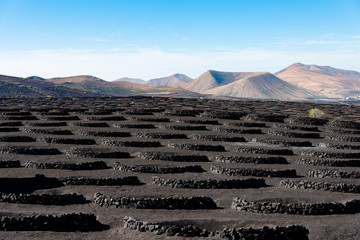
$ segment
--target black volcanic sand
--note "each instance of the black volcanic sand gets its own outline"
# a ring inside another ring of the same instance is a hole
[[[110,226],[107,230],[92,232],[52,232],[48,231],[0,232],[1,239],[23,239],[27,238],[50,239],[184,239],[179,237],[158,236],[150,232],[141,232],[123,228],[123,217],[130,216],[153,223],[170,222],[174,225],[185,223],[215,231],[226,227],[233,228],[302,225],[310,230],[309,239],[356,239],[360,234],[360,214],[322,215],[267,214],[236,211],[230,208],[233,199],[239,197],[248,201],[292,203],[310,203],[345,202],[353,199],[360,198],[359,194],[317,190],[285,188],[278,185],[284,179],[337,183],[360,184],[359,179],[343,178],[314,178],[307,176],[310,170],[335,170],[345,172],[360,171],[360,167],[337,167],[295,163],[299,158],[343,161],[350,160],[360,160],[343,158],[340,153],[360,153],[360,147],[349,150],[346,146],[360,144],[329,137],[329,135],[356,137],[360,120],[360,107],[354,106],[292,102],[240,101],[138,97],[125,98],[0,99],[0,114],[4,116],[0,122],[1,128],[18,128],[19,131],[0,131],[0,161],[20,161],[22,167],[0,168],[0,191],[33,194],[59,194],[74,193],[81,194],[89,201],[85,204],[57,205],[27,204],[0,202],[0,216],[22,216],[81,212],[94,214],[100,223]],[[165,179],[194,180],[222,180],[259,178],[255,176],[232,176],[210,172],[212,164],[229,169],[239,168],[271,170],[295,169],[297,177],[263,177],[266,187],[207,189],[175,188],[151,184],[152,177],[157,176]],[[182,197],[205,196],[213,199],[218,208],[209,210],[203,209],[193,210],[139,209],[107,208],[96,205],[92,201],[96,192],[113,197]],[[159,174],[120,171],[113,168],[116,162],[129,166],[142,165],[162,167],[181,167],[199,164],[205,171],[201,173]],[[138,185],[61,185],[56,179],[67,177],[108,178],[121,178],[136,175],[142,184]],[[63,162],[68,164],[104,161],[109,168],[88,170],[47,169],[25,168],[27,161],[43,163]],[[284,157],[289,164],[265,164],[220,162],[215,160],[216,156],[229,157]],[[330,121],[321,126],[307,119],[293,120],[304,117],[311,108],[318,108],[331,115]],[[252,149],[290,149],[295,155],[271,155],[252,151]],[[287,146],[283,144],[266,143],[267,139],[295,142],[311,141],[311,147]],[[214,127],[243,130],[260,129],[262,134],[248,134],[231,132],[215,131]],[[170,156],[206,156],[210,161],[179,161],[179,157],[172,161]],[[165,153],[167,160],[140,158],[139,152]],[[197,150],[196,145],[222,146],[226,151]],[[182,134],[182,138],[145,138],[147,132],[149,136],[176,134]],[[85,155],[67,154],[77,150],[93,152]],[[214,135],[219,139],[232,138],[242,141],[214,141]],[[107,141],[130,142],[133,144],[103,144]],[[319,134],[317,138],[304,138],[308,133]],[[314,155],[301,155],[303,151],[318,152]],[[156,141],[161,144],[154,147],[150,144],[140,144]],[[231,117],[220,115],[225,112],[232,112]],[[183,147],[171,147],[171,142]],[[54,149],[58,151],[54,154],[46,149]],[[235,151],[240,148],[249,150],[243,152]],[[45,183],[40,181],[44,177],[35,174],[45,175]],[[9,116],[23,117],[15,120]],[[60,135],[66,130],[70,135]],[[121,152],[127,154],[102,154]],[[196,136],[212,136],[201,139]],[[334,149],[326,146],[339,145]],[[265,140],[253,142],[254,138]],[[42,129],[36,132],[27,129]],[[144,129],[143,125],[154,125]],[[352,121],[347,124],[340,121]]]

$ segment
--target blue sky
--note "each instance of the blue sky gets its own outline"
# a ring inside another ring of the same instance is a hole
[[[239,0],[235,1],[227,0],[191,0],[144,1],[136,0],[99,1],[35,0],[0,0],[0,74],[23,76],[37,75],[45,77],[65,76],[85,74],[94,75],[107,80],[113,80],[124,76],[147,79],[165,76],[180,72],[194,78],[209,69],[228,71],[264,71],[275,72],[295,62],[302,62],[306,64],[330,65],[335,67],[360,71],[360,1],[354,0],[262,0]]]

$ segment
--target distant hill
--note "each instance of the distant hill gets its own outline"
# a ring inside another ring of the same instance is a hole
[[[335,68],[328,66],[307,65],[300,63],[295,63],[280,71],[274,74],[278,77],[283,80],[300,87],[317,92],[322,94],[326,97],[333,98],[345,97],[358,96],[360,95],[360,73],[355,71],[345,70]]]
[[[87,90],[73,89],[68,87],[45,81],[41,78],[37,77],[24,78],[8,76],[4,75],[0,75],[0,98],[23,97],[94,97],[99,95],[95,93],[86,91]]]
[[[72,83],[89,82],[106,82],[106,81],[96,77],[88,75],[80,75],[78,76],[62,77],[46,79],[48,81],[56,83]]]
[[[206,91],[217,87],[222,86],[241,79],[248,76],[256,75],[258,73],[246,72],[223,72],[211,70],[208,70],[200,76],[185,86],[185,88],[191,91],[197,92],[201,92],[202,93]]]
[[[0,97],[4,98],[11,97],[86,97],[113,96],[137,96],[141,95],[156,96],[231,99],[242,99],[246,98],[259,99],[296,100],[318,99],[329,101],[343,101],[347,99],[353,100],[360,99],[360,72],[339,69],[328,66],[307,65],[300,63],[295,63],[274,74],[266,72],[226,72],[209,70],[193,80],[185,75],[181,74],[176,74],[166,77],[145,81],[141,79],[129,78],[123,78],[110,82],[94,76],[84,75],[46,79],[38,76],[32,76],[24,78],[0,75]]]
[[[36,80],[42,80],[43,81],[47,79],[37,76],[29,76],[31,77],[27,77],[27,79]]]
[[[162,86],[153,87],[141,84],[123,81],[118,81],[108,82],[93,76],[84,75],[68,77],[46,79],[35,76],[27,78],[14,77],[2,75],[0,75],[0,98],[23,97],[89,97],[112,96],[126,96],[143,95],[154,96],[189,97],[194,97],[196,98],[205,97],[205,95],[189,91],[180,87]]]
[[[295,86],[288,83],[267,72],[225,72],[209,70],[185,86],[186,89],[196,92],[207,94],[219,95],[224,96],[242,98],[275,99],[284,100],[306,99],[318,97],[315,93]]]
[[[187,84],[193,80],[187,76],[183,74],[178,74],[179,73],[166,77],[154,79],[149,80],[144,83],[145,85],[154,87],[157,86],[166,86],[179,87],[183,87]]]
[[[133,82],[123,81],[115,80],[117,81],[112,81],[111,83],[119,87],[130,89],[139,90],[144,90],[151,89],[151,87],[143,84]]]
[[[119,86],[115,83],[106,81],[96,77],[87,75],[80,75],[78,76],[66,77],[58,78],[54,78],[46,79],[46,81],[51,82],[78,89],[85,91],[92,92],[97,94],[101,96],[129,96],[134,95],[132,91],[126,88]]]
[[[121,78],[113,81],[111,82],[116,82],[118,81],[125,82],[123,81],[128,82],[141,84],[145,84],[146,82],[147,81],[137,78],[133,78],[123,77],[125,78]]]
[[[272,74],[268,73],[253,73],[251,74],[244,74],[244,77],[234,81],[230,81],[230,77],[226,79],[231,83],[221,85],[217,87],[212,88],[203,92],[203,93],[233,97],[244,98],[268,99],[289,100],[300,100],[314,98],[319,97],[314,93],[288,83],[278,78]],[[242,74],[233,74],[233,76],[238,76]],[[232,74],[227,74],[225,75],[229,76]]]

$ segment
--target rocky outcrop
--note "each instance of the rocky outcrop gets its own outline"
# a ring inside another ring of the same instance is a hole
[[[360,212],[360,200],[356,199],[342,203],[335,202],[327,203],[290,203],[272,202],[268,202],[248,201],[244,199],[240,198],[235,198],[232,203],[231,208],[238,211],[242,211],[254,213],[262,213],[271,214],[275,213],[286,214],[309,215],[319,215],[342,214],[352,214]]]
[[[360,150],[360,145],[353,145],[343,144],[327,143],[319,143],[319,147],[330,148],[334,149],[351,150]]]
[[[312,133],[294,132],[283,131],[273,130],[268,130],[267,134],[278,136],[280,136],[290,138],[312,138],[317,139],[315,138],[320,138],[320,134],[318,133]]]
[[[71,214],[64,213],[66,214],[54,215],[41,215],[21,216],[17,217],[9,216],[4,216],[0,218],[0,230],[3,231],[67,231],[99,231],[104,230],[109,228],[107,226],[102,224],[96,220],[96,216],[92,214],[76,213],[69,213]]]
[[[307,150],[303,150],[301,153],[301,155],[309,156],[313,157],[322,158],[360,158],[360,152],[329,152],[325,151]]]
[[[67,122],[28,122],[30,123],[26,123],[26,125],[33,127],[60,127],[67,126]]]
[[[243,146],[239,147],[235,147],[234,151],[244,153],[260,154],[279,155],[286,155],[291,156],[289,155],[294,155],[293,151],[290,149],[272,148],[268,148],[252,147]]]
[[[161,178],[156,176],[152,178],[151,183],[152,184],[160,186],[168,186],[174,188],[198,189],[227,189],[256,188],[265,187],[266,185],[264,179],[257,178],[257,179],[253,178],[245,179],[232,179],[222,180],[210,179],[204,180],[184,179],[169,179]]]
[[[210,170],[213,173],[231,176],[247,176],[268,177],[296,177],[296,170],[292,169],[283,170],[269,169],[265,169],[245,168],[226,168],[219,166],[211,165]]]
[[[312,170],[307,172],[309,173],[307,174],[309,177],[324,178],[346,178],[359,179],[360,177],[360,172],[358,171],[347,172],[334,170]]]
[[[285,122],[292,124],[309,125],[313,125],[322,126],[328,123],[328,120],[326,119],[315,118],[305,117],[291,117],[285,120]]]
[[[302,226],[294,225],[283,227],[279,227],[271,228],[266,226],[260,229],[248,228],[226,228],[221,231],[211,231],[207,229],[187,224],[185,225],[166,223],[156,223],[146,222],[127,216],[123,219],[125,228],[142,232],[151,232],[157,235],[178,236],[187,238],[194,237],[214,237],[232,240],[249,239],[266,239],[289,240],[308,240],[309,230]]]
[[[220,231],[219,237],[231,240],[253,239],[262,240],[270,239],[283,240],[308,240],[309,230],[303,226],[297,225],[293,225],[289,226],[283,227],[278,226],[274,228],[271,228],[266,226],[261,229],[255,229],[251,227],[249,228],[237,228],[239,229],[231,228],[225,228],[221,233]]]
[[[226,151],[224,147],[220,145],[208,145],[198,144],[184,143],[180,143],[170,142],[169,141],[168,146],[173,148],[185,150],[204,151],[216,151],[221,152]]]
[[[259,157],[241,156],[216,156],[215,159],[216,162],[233,163],[240,163],[259,164],[288,164],[288,161],[283,157]]]
[[[73,135],[73,133],[69,130],[61,130],[45,129],[35,129],[23,128],[22,131],[27,133],[42,134],[60,135]]]
[[[107,127],[111,127],[105,122],[71,122],[70,125],[80,127],[86,127],[95,128],[102,127],[100,128]]]
[[[132,185],[140,185],[141,183],[138,178],[137,176],[126,176],[128,177],[118,178],[100,178],[80,177],[67,177],[59,178],[57,179],[65,185],[97,185],[102,186],[106,185],[111,186]]]
[[[130,197],[116,197],[106,196],[100,193],[95,193],[94,196],[93,202],[97,205],[104,207],[126,208],[135,209],[216,209],[217,207],[215,203],[211,198],[207,197],[159,197],[155,198],[147,197],[142,198]]]
[[[47,117],[46,120],[49,121],[70,121],[79,120],[81,119],[77,116],[56,116],[52,117]]]
[[[132,135],[128,132],[119,132],[113,131],[109,132],[101,131],[79,131],[80,134],[84,136],[93,136],[110,137],[129,137]]]
[[[144,222],[131,217],[125,217],[123,221],[124,221],[124,228],[126,228],[142,232],[152,232],[156,234],[156,235],[160,235],[164,234],[168,236],[179,236],[188,238],[189,237],[205,237],[214,236],[215,234],[214,232],[194,226],[190,225],[183,226],[181,227],[177,225],[166,224],[156,223],[155,224],[148,222]]]
[[[335,120],[331,120],[329,123],[329,125],[333,127],[344,128],[355,129],[360,130],[360,124],[359,122],[349,121]]]
[[[2,136],[4,137],[0,137],[0,142],[36,142],[36,139],[31,137],[25,136]]]
[[[325,137],[332,140],[340,141],[349,142],[360,142],[360,137],[345,136],[339,135],[329,135]]]
[[[125,141],[109,140],[103,139],[102,142],[102,144],[111,145],[109,146],[126,147],[137,147],[141,148],[154,147],[160,147],[162,146],[160,142],[156,141]]]
[[[86,117],[85,120],[92,121],[122,121],[127,120],[122,116],[107,116],[105,117]]]
[[[181,155],[176,153],[164,152],[140,152],[138,155],[139,158],[147,160],[157,160],[166,161],[185,162],[209,162],[209,160],[207,156],[203,155]]]
[[[199,165],[193,165],[181,167],[171,166],[166,166],[146,165],[125,165],[118,162],[117,161],[114,165],[114,169],[125,172],[138,172],[143,173],[164,174],[175,174],[187,172],[194,172],[198,173],[205,172],[205,170]]]
[[[214,126],[213,131],[215,131],[228,133],[243,134],[263,134],[262,130],[260,129],[249,129],[233,128],[215,127]]]
[[[202,125],[197,126],[189,125],[160,125],[159,128],[164,129],[179,131],[204,131],[209,130],[205,127],[207,126],[200,126]]]
[[[242,137],[233,137],[229,136],[211,135],[194,135],[192,138],[196,140],[209,141],[213,141],[230,142],[246,142],[246,139]]]
[[[287,115],[273,114],[248,114],[245,119],[248,120],[254,121],[269,122],[280,122],[280,123],[284,122],[284,119],[288,117]]]
[[[165,133],[144,133],[141,132],[137,133],[136,134],[137,137],[145,138],[162,139],[187,139],[187,135],[183,134],[179,134]]]
[[[309,141],[297,141],[280,139],[262,138],[254,138],[253,137],[252,142],[256,142],[268,144],[275,145],[282,145],[286,147],[311,147],[312,145],[313,144]]]
[[[296,189],[307,189],[322,190],[336,192],[337,192],[360,193],[360,185],[352,184],[338,183],[318,182],[303,180],[293,181],[295,180],[282,180],[279,182],[279,186]]]
[[[54,144],[67,144],[84,145],[91,145],[96,144],[96,141],[93,139],[83,139],[65,138],[58,138],[46,137],[42,137],[41,136],[40,141],[47,143]]]
[[[80,194],[73,193],[63,194],[36,194],[14,193],[0,193],[0,202],[14,203],[29,204],[54,205],[65,205],[78,204],[82,204],[86,203],[86,200],[84,196]]]
[[[133,129],[131,128],[138,129],[152,129],[157,128],[152,124],[113,124],[114,127],[121,128],[128,128]]]
[[[200,111],[196,110],[168,110],[168,109],[163,112],[164,117],[165,116],[187,116],[196,117],[194,116],[200,114]]]
[[[200,117],[209,118],[229,119],[232,120],[238,120],[242,117],[248,114],[245,112],[240,112],[222,111],[207,111],[200,114]]]
[[[272,125],[276,128],[280,128],[288,130],[295,130],[306,131],[315,132],[319,132],[319,131],[318,127],[302,126],[290,125],[278,123],[274,123],[276,124]]]
[[[227,121],[223,123],[225,124],[224,125],[240,127],[258,127],[263,128],[267,127],[266,124],[267,123],[260,122],[244,121],[246,122],[232,121]]]
[[[22,146],[5,146],[0,148],[0,153],[14,154],[29,155],[55,155],[62,154],[58,149],[54,148],[38,148]]]
[[[300,158],[296,160],[297,165],[298,164],[302,164],[318,166],[322,166],[341,167],[360,167],[360,160],[342,160],[324,159],[312,159]]]
[[[67,155],[76,157],[93,158],[129,158],[131,157],[129,153],[127,152],[114,151],[107,149],[102,149],[98,148],[98,149],[81,148],[77,148],[75,149],[71,149],[67,151],[66,152]]]
[[[27,161],[25,165],[26,168],[45,169],[59,169],[80,170],[90,170],[107,169],[109,168],[104,161],[85,162],[79,163],[56,162],[50,163],[39,162],[31,161]]]
[[[218,120],[205,120],[189,119],[179,119],[175,121],[182,123],[195,124],[215,125],[219,125],[219,124]]]

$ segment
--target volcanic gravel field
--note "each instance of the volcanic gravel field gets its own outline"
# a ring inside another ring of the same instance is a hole
[[[259,101],[239,101],[146,97],[124,98],[68,98],[0,99],[0,239],[182,239],[190,237],[194,239],[296,239],[360,239],[360,107],[355,106],[291,102]],[[306,117],[311,108],[319,108],[331,116],[327,120]]]

